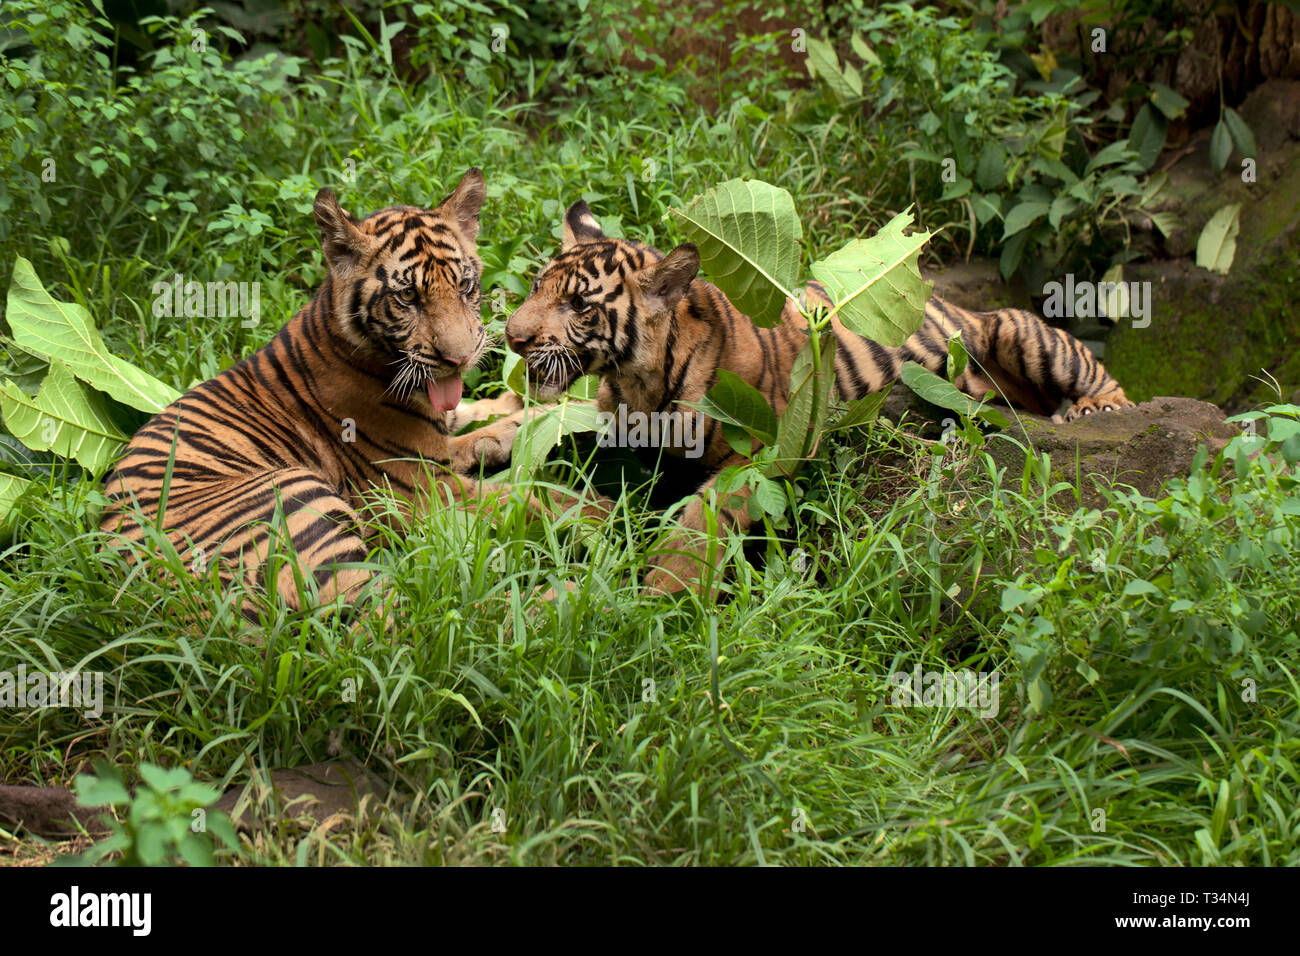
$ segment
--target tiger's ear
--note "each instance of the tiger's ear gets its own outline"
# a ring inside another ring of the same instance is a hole
[[[471,242],[475,241],[479,231],[479,214],[486,198],[486,188],[483,174],[479,168],[471,168],[465,173],[452,193],[438,205],[437,210],[450,213],[455,219],[464,237]]]
[[[647,300],[646,305],[654,317],[674,310],[699,272],[700,260],[697,247],[692,243],[684,243],[671,251],[664,259],[641,270],[636,276],[636,281]]]
[[[315,198],[313,209],[314,217],[321,230],[324,255],[328,266],[332,271],[346,274],[355,268],[368,246],[368,240],[358,227],[358,220],[340,207],[333,190],[322,188]]]
[[[606,238],[598,222],[592,214],[585,200],[579,200],[570,207],[564,218],[563,227],[562,251],[567,251],[576,245],[592,242]]]

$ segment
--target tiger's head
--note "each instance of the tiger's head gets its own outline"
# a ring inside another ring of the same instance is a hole
[[[643,243],[606,237],[584,201],[577,201],[564,218],[562,252],[537,275],[527,300],[512,314],[505,327],[506,343],[526,361],[534,388],[542,399],[557,396],[584,374],[634,375],[661,369],[669,318],[697,275],[701,261],[694,244],[681,244],[666,256]]]
[[[486,348],[486,332],[480,314],[482,264],[476,254],[479,212],[485,199],[485,182],[478,168],[466,172],[453,192],[432,210],[406,206],[386,208],[359,220],[341,208],[331,190],[322,188],[314,201],[314,216],[320,228],[329,277],[332,310],[337,331],[356,349],[353,358],[363,360],[391,376],[390,390],[404,400],[425,395],[437,414],[456,408],[462,393],[462,372],[476,364]]]

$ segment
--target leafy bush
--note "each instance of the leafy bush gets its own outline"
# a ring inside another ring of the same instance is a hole
[[[922,210],[933,204],[946,224],[967,234],[964,251],[999,252],[1003,277],[1023,272],[1032,289],[1059,271],[1103,271],[1124,261],[1130,210],[1152,203],[1162,184],[1159,180],[1144,190],[1138,179],[1152,164],[1122,139],[1101,149],[1089,144],[1090,104],[1098,97],[1074,76],[1022,91],[1021,78],[1002,62],[994,33],[971,30],[968,21],[901,4],[887,4],[877,14],[857,20],[850,45],[853,55],[842,63],[830,43],[810,38],[808,66],[852,123],[865,123],[886,131],[887,153],[876,158],[876,165],[893,164],[894,191],[908,189]]]
[[[81,865],[94,864],[115,853],[121,853],[120,866],[155,866],[185,864],[196,866],[212,866],[215,860],[213,835],[229,850],[238,850],[239,842],[234,827],[224,813],[205,809],[220,797],[218,790],[194,780],[185,768],[168,770],[144,761],[139,767],[142,782],[133,795],[129,793],[117,772],[105,763],[96,774],[77,777],[78,802],[87,807],[123,807],[126,819],[122,821],[110,818],[111,835],[73,861]]]

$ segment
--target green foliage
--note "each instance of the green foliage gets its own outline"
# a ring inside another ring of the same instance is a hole
[[[8,6],[10,28],[24,33],[13,44],[20,49],[29,44],[34,55],[0,61],[0,79],[14,94],[0,99],[0,125],[11,138],[12,162],[0,180],[0,212],[13,213],[15,200],[30,202],[36,224],[47,229],[54,220],[54,209],[77,209],[89,231],[105,234],[126,215],[142,214],[153,222],[172,211],[208,215],[215,200],[238,206],[250,193],[250,183],[277,172],[290,173],[293,116],[283,96],[302,68],[299,58],[269,53],[257,59],[229,62],[201,28],[198,16],[181,19],[144,18],[139,27],[157,42],[141,72],[112,66],[113,38],[107,23],[73,3],[16,1]],[[0,218],[0,240],[9,237],[14,222]],[[255,151],[244,147],[250,140],[259,143]]]
[[[58,302],[44,289],[30,262],[20,256],[16,259],[7,301],[7,317],[13,336],[6,344],[25,360],[24,376],[0,383],[0,419],[17,444],[8,446],[19,453],[16,460],[0,458],[0,470],[12,469],[20,474],[8,475],[0,490],[0,527],[6,527],[22,493],[37,488],[37,482],[21,476],[30,472],[31,452],[48,452],[75,462],[97,479],[103,476],[142,419],[136,412],[148,414],[160,411],[180,395],[174,389],[108,351],[88,311],[77,304]],[[30,395],[22,386],[40,375],[40,385]]]
[[[318,610],[273,615],[252,631],[222,604],[230,597],[189,581],[166,586],[140,576],[112,603],[123,572],[94,557],[79,519],[56,506],[21,532],[41,545],[0,565],[0,660],[36,662],[37,647],[98,670],[130,706],[112,713],[114,746],[156,765],[194,759],[194,774],[222,778],[250,751],[271,766],[307,764],[341,748],[409,789],[411,800],[358,827],[306,832],[266,827],[244,851],[251,863],[663,863],[1293,865],[1300,861],[1295,763],[1300,757],[1300,693],[1295,684],[1299,581],[1292,554],[1300,531],[1297,476],[1282,452],[1300,431],[1300,409],[1280,406],[1251,415],[1255,433],[1153,499],[1114,488],[1097,509],[1060,508],[1061,485],[1031,456],[1022,474],[1000,473],[962,442],[930,445],[877,425],[804,474],[786,544],[771,539],[761,567],[724,542],[718,557],[725,600],[653,598],[637,591],[646,542],[582,547],[561,537],[528,534],[514,513],[493,524],[443,510],[387,539],[381,558],[394,587],[387,619],[361,612],[350,625]],[[962,707],[898,706],[888,677],[917,668],[944,676],[966,669],[1000,674],[1000,705],[990,719]],[[55,709],[37,718],[0,709],[9,780],[25,779],[85,736],[85,723]],[[193,635],[169,623],[197,605],[213,613]],[[641,528],[636,512],[620,512],[613,524]],[[805,810],[807,832],[792,831],[793,808]],[[70,627],[70,608],[95,610]],[[492,829],[495,809],[504,811],[505,833]],[[775,481],[754,497],[764,508]]]
[[[128,564],[92,528],[102,497],[70,444],[36,451],[0,433],[0,513],[10,512],[10,544],[0,557],[0,668],[101,670],[117,698],[96,726],[69,710],[0,708],[0,774],[8,784],[64,782],[95,757],[188,769],[194,778],[144,780],[122,812],[115,848],[141,860],[204,860],[193,812],[214,795],[191,784],[247,780],[251,766],[294,766],[352,753],[411,797],[352,828],[261,827],[242,853],[253,863],[517,863],[1151,865],[1300,864],[1300,692],[1296,687],[1299,411],[1280,405],[1242,417],[1243,438],[1152,498],[1114,487],[1086,509],[1033,453],[1019,474],[992,465],[972,402],[962,395],[943,441],[918,440],[876,419],[883,396],[827,408],[814,462],[786,480],[769,436],[806,448],[813,429],[757,412],[758,466],[725,473],[712,506],[747,486],[756,535],[712,539],[718,596],[650,597],[637,586],[673,529],[627,493],[603,530],[572,536],[509,505],[492,520],[443,509],[379,538],[369,564],[386,576],[383,597],[340,614],[271,604],[252,623],[232,609],[240,593],[194,578],[164,537],[143,543]],[[61,325],[60,343],[83,321],[103,338],[90,355],[117,356],[179,392],[262,346],[325,274],[310,209],[316,189],[329,184],[355,214],[398,202],[433,204],[470,164],[489,171],[482,243],[486,319],[496,331],[557,245],[561,212],[579,195],[600,208],[607,230],[668,248],[690,236],[670,210],[728,179],[761,180],[790,194],[802,231],[799,261],[817,262],[909,207],[946,253],[991,252],[1020,269],[1112,266],[1131,252],[1127,216],[1157,208],[1164,181],[1149,165],[1183,104],[1150,73],[1108,104],[1101,69],[1165,56],[1197,28],[1174,3],[1110,2],[1112,52],[1090,65],[1041,47],[1037,26],[1063,3],[1015,3],[992,31],[993,0],[967,4],[971,19],[855,1],[763,7],[807,25],[817,75],[808,87],[787,33],[743,35],[740,3],[698,13],[719,57],[661,55],[673,7],[608,2],[474,3],[399,5],[287,0],[284,17],[230,4],[194,17],[113,23],[89,3],[0,4],[0,269],[27,259],[57,306],[18,306]],[[152,314],[152,286],[174,277],[262,282],[263,324]],[[7,344],[1,377],[29,401],[61,366],[127,435],[143,416],[85,376],[125,373]],[[918,667],[941,676],[997,671],[1003,699],[991,718],[960,707],[897,706],[889,677]],[[466,382],[480,396],[502,387],[515,368],[494,358]],[[1250,147],[1226,106],[1220,113],[1233,150]],[[717,409],[744,420],[744,403],[717,393]],[[508,27],[505,53],[491,49],[496,22]]]
[[[772,326],[779,322],[787,300],[794,296],[799,274],[802,228],[791,197],[787,190],[759,181],[731,180],[701,194],[682,208],[671,211],[683,221],[683,229],[699,248],[702,269],[724,292],[736,307],[760,326]]]
[[[874,335],[891,344],[901,343],[921,325],[929,285],[921,280],[916,259],[929,234],[902,236],[912,217],[902,213],[869,239],[854,240],[811,269],[832,297],[832,308],[799,306],[809,339],[792,364],[787,406],[777,422],[775,412],[760,393],[731,374],[723,375],[704,401],[693,406],[709,415],[716,410],[727,440],[739,454],[750,455],[751,447],[745,436],[769,447],[753,464],[754,474],[741,476],[763,494],[770,516],[779,517],[785,506],[769,488],[768,481],[777,476],[792,477],[815,452],[821,440],[834,383],[835,334],[830,322],[835,315],[860,334]],[[712,189],[674,213],[684,220],[687,234],[699,245],[702,268],[740,309],[762,327],[782,321],[799,279],[800,256],[796,244],[802,230],[789,192],[766,183],[734,180]]]
[[[740,377],[725,369],[718,369],[718,382],[694,408],[720,421],[724,429],[739,429],[750,438],[765,444],[775,442],[778,429],[777,415],[761,392]],[[742,435],[732,444],[739,453],[749,455],[753,448]],[[728,431],[729,436],[736,432]]]
[[[132,408],[151,413],[160,411],[180,396],[179,392],[108,351],[88,311],[78,304],[57,302],[42,286],[30,262],[18,256],[13,271],[8,295],[6,317],[13,335],[13,346],[44,361],[61,363],[79,378],[115,400]]]
[[[129,437],[116,427],[104,406],[103,397],[77,381],[66,365],[54,359],[36,397],[30,397],[9,381],[0,386],[0,411],[5,425],[16,439],[32,451],[51,451],[63,457],[73,459],[97,477],[103,475]],[[0,524],[5,522],[8,514],[0,514]]]
[[[811,275],[825,286],[836,304],[832,311],[851,331],[887,346],[901,346],[918,328],[917,320],[930,296],[932,283],[922,280],[918,265],[919,251],[931,238],[930,232],[920,231],[904,235],[903,230],[912,226],[912,216],[905,211],[892,219],[871,238],[855,240],[833,254],[811,266]]]
[[[92,865],[115,853],[120,853],[119,866],[158,866],[184,864],[209,867],[215,863],[215,838],[229,850],[238,850],[239,842],[234,827],[223,812],[206,810],[221,794],[209,785],[194,781],[189,771],[183,768],[168,770],[145,761],[138,766],[141,782],[134,794],[129,793],[117,771],[106,763],[99,765],[96,775],[79,775],[76,781],[79,804],[88,807],[123,807],[124,820],[109,818],[111,835],[69,863]]]
[[[1144,197],[1137,177],[1150,167],[1165,137],[1142,140],[1136,123],[1129,153],[1121,139],[1107,155],[1090,153],[1080,135],[1092,121],[1085,110],[1096,94],[1087,93],[1076,75],[1021,92],[1022,80],[1000,60],[994,33],[972,30],[965,21],[901,4],[887,4],[878,12],[855,22],[851,45],[865,78],[831,80],[827,55],[809,56],[809,70],[825,82],[850,116],[866,108],[872,124],[881,128],[913,168],[911,198],[945,209],[949,225],[966,229],[970,245],[989,251],[999,247],[1003,277],[1022,271],[1032,286],[1041,284],[1049,273],[1098,263],[1116,255],[1115,229],[1127,236],[1126,209]],[[1166,89],[1159,101],[1172,111],[1174,91]],[[1138,122],[1149,121],[1149,109]]]
[[[599,428],[598,413],[593,403],[564,400],[530,420],[520,427],[511,450],[510,478],[513,482],[531,478],[544,463],[551,452],[565,436],[577,433],[595,431]]]
[[[900,377],[901,382],[927,402],[957,412],[967,418],[982,418],[997,426],[1006,427],[1007,422],[1004,416],[994,408],[986,407],[959,390],[954,385],[914,362],[904,362]]]

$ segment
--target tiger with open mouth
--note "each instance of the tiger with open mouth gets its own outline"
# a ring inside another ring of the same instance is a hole
[[[523,415],[517,396],[462,403],[463,373],[476,366],[488,343],[480,312],[482,266],[475,245],[486,187],[480,170],[470,169],[447,198],[431,210],[397,205],[358,219],[342,209],[330,189],[321,189],[313,205],[329,273],[311,300],[259,351],[179,398],[138,430],[106,483],[110,500],[101,529],[140,542],[146,526],[161,527],[187,563],[199,573],[215,561],[223,584],[242,574],[254,587],[261,583],[277,532],[286,534],[298,561],[282,566],[267,586],[299,608],[298,575],[311,580],[320,601],[355,598],[372,573],[352,565],[367,558],[365,492],[379,488],[393,491],[404,514],[453,499],[470,505],[509,494],[505,485],[484,486],[469,476],[505,464]],[[497,417],[491,424],[459,436],[464,425]]]

